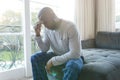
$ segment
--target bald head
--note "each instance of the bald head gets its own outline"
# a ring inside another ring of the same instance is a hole
[[[56,24],[59,20],[59,18],[57,17],[52,9],[48,7],[44,7],[43,10],[42,8],[38,15],[39,21],[41,21],[45,26],[46,27],[49,29],[55,29],[55,26]]]
[[[38,18],[41,17],[45,18],[47,16],[55,17],[56,16],[54,12],[51,8],[47,7],[45,7],[41,10],[40,11],[38,15]]]

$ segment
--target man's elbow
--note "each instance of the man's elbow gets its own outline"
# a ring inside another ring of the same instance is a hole
[[[76,50],[72,52],[72,57],[75,58],[80,58],[81,54],[80,56],[80,51],[78,49],[76,52]]]

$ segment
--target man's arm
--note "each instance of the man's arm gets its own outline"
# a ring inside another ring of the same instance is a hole
[[[50,45],[49,40],[47,36],[46,34],[44,40],[43,40],[41,36],[36,36],[36,38],[35,38],[38,44],[38,45],[42,52],[47,52],[49,49]]]
[[[34,27],[36,35],[36,38],[35,38],[38,44],[38,45],[41,50],[41,51],[46,52],[48,51],[50,46],[48,37],[46,33],[45,34],[44,38],[45,36],[44,41],[42,38],[40,34],[41,30],[41,24],[39,23],[37,23],[35,27]]]
[[[52,63],[54,66],[63,64],[64,63],[71,59],[75,59],[80,58],[80,53],[81,49],[80,51],[81,45],[80,47],[81,43],[80,40],[80,36],[76,28],[74,27],[76,26],[71,26],[73,27],[68,30],[69,44],[69,52],[66,53],[60,56],[56,56],[51,59],[52,61]]]

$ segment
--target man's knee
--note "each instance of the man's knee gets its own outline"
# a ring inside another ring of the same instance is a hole
[[[45,52],[36,52],[38,53],[34,53],[31,57],[31,62],[35,62],[42,58],[41,56],[45,54]]]
[[[73,60],[71,60],[67,62],[66,67],[67,68],[68,67],[75,70],[76,69],[77,70],[81,70],[81,69],[83,65],[82,61],[77,60],[79,61]]]

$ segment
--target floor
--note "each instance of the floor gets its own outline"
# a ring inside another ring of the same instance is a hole
[[[31,77],[29,78],[17,79],[18,80],[33,80],[33,78]],[[57,80],[55,78],[50,76],[49,74],[48,76],[49,80]]]
[[[22,79],[17,79],[20,80],[34,80],[31,78],[24,78]]]
[[[28,78],[16,79],[14,80],[33,80],[33,77],[32,76]],[[49,80],[56,80],[56,78],[51,75],[47,74],[49,75],[47,75]]]

